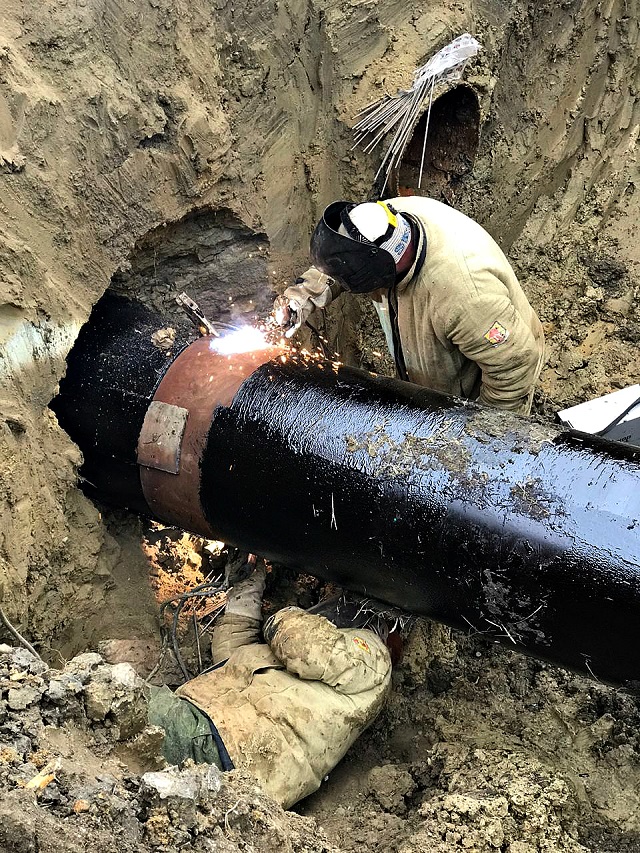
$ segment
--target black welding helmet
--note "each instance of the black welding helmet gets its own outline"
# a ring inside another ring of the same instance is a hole
[[[363,236],[350,219],[349,214],[357,205],[344,201],[336,201],[326,208],[311,237],[310,252],[312,263],[323,273],[336,279],[348,290],[355,293],[366,293],[381,288],[389,289],[396,283],[396,267],[394,256],[378,244],[388,239],[386,234],[374,243]],[[392,217],[396,212],[385,204]],[[390,220],[389,229],[393,230],[394,226]]]

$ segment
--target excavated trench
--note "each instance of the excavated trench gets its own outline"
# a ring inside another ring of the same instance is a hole
[[[520,650],[614,684],[636,685],[640,678],[634,653],[640,597],[640,545],[635,530],[640,510],[640,449],[469,404],[410,384],[376,376],[262,340],[247,349],[234,333],[198,338],[175,328],[169,342],[166,320],[129,299],[110,294],[100,299],[70,354],[67,372],[52,406],[60,424],[84,452],[81,474],[87,494],[190,532],[213,538],[395,607],[458,627],[481,626],[490,639],[510,642]]]
[[[160,769],[157,737],[144,732],[144,689],[130,670],[74,654],[98,651],[110,661],[129,660],[145,675],[159,656],[158,601],[222,569],[221,549],[167,529],[150,529],[130,512],[91,502],[78,487],[79,451],[51,412],[69,352],[98,300],[110,288],[170,317],[157,349],[192,331],[173,300],[184,289],[223,327],[265,316],[273,298],[307,263],[307,236],[325,204],[334,198],[367,198],[382,153],[350,149],[356,112],[382,94],[410,86],[413,70],[457,34],[472,31],[484,47],[460,80],[435,93],[421,186],[416,185],[427,118],[423,111],[388,193],[426,193],[454,205],[483,224],[506,251],[545,327],[548,355],[535,402],[536,415],[551,420],[558,409],[639,382],[640,344],[637,142],[640,125],[637,2],[432,4],[338,2],[201,6],[183,3],[58,5],[43,16],[40,4],[27,0],[19,10],[4,8],[0,48],[0,341],[0,433],[4,463],[0,478],[0,606],[52,667],[0,646],[0,849],[15,851],[283,850],[517,853],[638,853],[640,849],[640,712],[636,696],[498,646],[477,622],[459,631],[419,619],[408,638],[387,709],[315,795],[286,815],[259,793],[249,775],[236,772],[221,783],[184,770],[167,797],[144,772]],[[374,313],[364,300],[342,299],[313,321],[348,364],[385,374],[391,371]],[[268,607],[313,604],[322,590],[317,582],[276,563],[267,590]],[[188,665],[198,660],[184,625]],[[168,666],[160,676],[175,685],[181,673]],[[525,484],[517,495],[529,510],[532,496]],[[535,584],[527,594],[535,611]]]

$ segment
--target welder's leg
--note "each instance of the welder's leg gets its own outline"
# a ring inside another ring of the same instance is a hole
[[[218,664],[227,659],[236,648],[259,641],[262,616],[262,598],[264,590],[266,573],[263,561],[257,559],[255,568],[249,577],[234,584],[227,593],[227,602],[224,614],[216,621],[212,634],[212,655],[214,664]]]

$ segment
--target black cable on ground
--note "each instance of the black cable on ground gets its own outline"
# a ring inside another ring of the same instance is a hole
[[[42,660],[42,658],[30,643],[16,630],[0,606],[0,620],[12,636],[37,659]]]

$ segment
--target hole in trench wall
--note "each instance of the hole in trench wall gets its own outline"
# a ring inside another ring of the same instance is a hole
[[[231,324],[250,323],[269,312],[275,295],[269,286],[268,263],[268,237],[263,233],[253,231],[245,225],[228,209],[205,209],[191,212],[178,221],[155,228],[138,241],[127,264],[114,275],[110,290],[140,301],[162,314],[176,314],[175,296],[184,291],[196,301],[209,319]]]
[[[191,566],[187,545],[194,537],[176,530],[161,534],[163,543],[153,542],[144,520],[142,528],[123,506],[146,519],[151,515],[142,489],[137,449],[142,425],[157,387],[170,363],[198,334],[175,301],[175,295],[185,289],[215,323],[244,323],[268,312],[273,302],[267,284],[267,244],[262,235],[253,232],[229,214],[201,211],[178,222],[154,230],[139,241],[126,267],[115,276],[113,284],[96,304],[67,359],[67,372],[51,405],[62,427],[82,450],[85,458],[79,472],[81,489],[96,502],[113,541],[118,544],[121,556],[116,559],[109,592],[109,616],[94,633],[106,640],[125,640],[112,649],[114,663],[118,654],[154,655],[158,652],[156,632],[140,625],[140,601],[149,615],[168,594],[183,593],[209,577],[200,564]],[[187,624],[177,626],[196,637],[191,603],[180,616]],[[194,653],[187,640],[188,671],[198,671],[190,663]],[[155,605],[149,598],[148,573],[155,595]],[[198,651],[196,641],[194,658],[207,657],[204,647]],[[118,613],[118,631],[114,632],[111,614]],[[144,640],[142,649],[133,642],[138,636]],[[211,613],[197,611],[206,622]],[[172,333],[159,338],[159,331]]]
[[[88,496],[101,495],[105,500],[137,510],[146,507],[141,496],[136,455],[137,442],[144,417],[157,386],[171,360],[197,336],[197,331],[174,299],[183,289],[198,303],[206,316],[220,325],[250,323],[271,311],[274,296],[268,284],[268,244],[265,235],[251,230],[229,211],[205,209],[191,212],[181,220],[158,227],[139,240],[126,265],[114,276],[111,286],[95,306],[67,359],[67,372],[60,384],[60,394],[50,403],[62,427],[86,454],[80,474]]]
[[[468,86],[457,86],[433,102],[430,115],[421,186],[418,186],[427,117],[426,108],[416,125],[401,162],[393,177],[392,189],[394,194],[402,196],[418,195],[431,197],[454,206],[457,191],[465,177],[472,170],[478,148],[480,113],[478,100],[474,91]]]
[[[149,640],[156,634],[147,578],[149,568],[141,547],[140,530],[132,514],[111,508],[125,506],[144,517],[149,514],[141,490],[135,451],[142,422],[157,385],[170,362],[183,347],[197,337],[197,331],[174,299],[185,289],[213,321],[245,324],[270,310],[273,298],[268,283],[268,243],[265,235],[253,231],[227,210],[192,212],[179,221],[154,229],[141,239],[82,328],[68,356],[66,376],[61,380],[59,395],[49,403],[63,429],[83,450],[84,462],[79,472],[79,487],[96,502],[122,555],[115,563],[109,585],[109,618],[91,631],[93,637],[129,637],[135,633]],[[150,349],[149,342],[163,332],[171,332]],[[146,616],[146,628],[142,626],[142,610]]]

